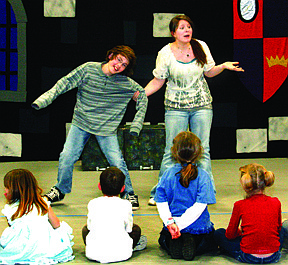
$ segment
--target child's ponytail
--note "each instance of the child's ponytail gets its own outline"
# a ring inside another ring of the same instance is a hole
[[[266,187],[269,187],[273,185],[275,180],[275,176],[273,172],[271,171],[265,171],[264,174],[264,180]]]
[[[187,188],[189,185],[190,181],[196,179],[198,175],[198,171],[197,166],[193,163],[189,162],[185,165],[182,165],[182,168],[180,172],[181,176],[180,178],[180,182],[182,186]]]
[[[191,180],[196,179],[198,175],[198,171],[196,163],[200,158],[203,152],[203,148],[202,148],[200,139],[194,134],[191,132],[185,131],[180,133],[175,137],[173,141],[173,145],[171,149],[173,158],[182,165],[182,169],[176,174],[180,174],[180,182],[183,187],[188,187]]]

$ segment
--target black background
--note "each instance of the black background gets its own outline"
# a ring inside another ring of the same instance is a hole
[[[16,103],[0,102],[0,127],[2,132],[22,134],[23,153],[21,158],[1,157],[0,161],[25,160],[57,160],[65,142],[65,124],[71,122],[75,101],[76,89],[62,95],[46,108],[38,111],[32,109],[31,104],[35,99],[54,85],[57,80],[81,64],[88,61],[103,61],[108,50],[116,45],[125,44],[133,48],[137,56],[137,64],[133,78],[144,87],[153,78],[152,73],[158,51],[173,39],[167,38],[153,38],[153,13],[184,13],[190,17],[195,24],[194,37],[207,43],[217,64],[233,59],[233,25],[232,0],[226,0],[154,1],[128,0],[116,1],[76,0],[76,18],[44,18],[43,1],[35,0],[22,0],[27,16],[27,103]],[[207,80],[213,97],[214,116],[211,134],[211,159],[263,157],[287,157],[287,141],[268,141],[268,153],[236,153],[236,129],[268,129],[268,117],[287,116],[287,92],[288,86],[287,79],[276,93],[264,104],[252,96],[239,80],[238,74],[226,70],[218,76]],[[149,97],[149,104],[145,121],[155,124],[164,121],[164,86],[160,91]],[[131,101],[122,123],[133,120],[135,112],[135,103]]]

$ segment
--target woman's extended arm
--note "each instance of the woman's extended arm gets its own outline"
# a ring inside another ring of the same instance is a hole
[[[149,96],[154,93],[158,91],[164,84],[166,79],[159,79],[155,77],[153,78],[155,79],[153,79],[149,82],[145,88],[146,94],[148,96]]]
[[[245,71],[240,67],[238,66],[239,62],[229,62],[229,61],[219,65],[215,65],[213,68],[208,71],[204,72],[205,76],[209,77],[213,77],[221,73],[224,69],[240,72],[240,71],[243,72]]]
[[[145,88],[144,87],[147,96],[149,96],[154,93],[158,91],[163,85],[165,83],[165,79],[159,79],[155,77],[147,84]],[[134,101],[137,101],[138,97],[140,93],[139,91],[138,91],[134,93],[133,98]]]

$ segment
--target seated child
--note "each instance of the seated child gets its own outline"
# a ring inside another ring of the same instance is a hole
[[[38,182],[32,173],[25,169],[14,169],[7,173],[4,178],[5,195],[7,203],[2,211],[8,222],[9,227],[4,230],[0,238],[0,264],[54,264],[62,262],[66,262],[74,259],[72,247],[72,229],[66,222],[60,222],[58,218],[54,213],[48,201],[45,197],[41,197],[42,189],[38,186]]]
[[[88,204],[88,214],[87,225],[83,226],[82,233],[83,239],[86,246],[86,257],[91,260],[95,260],[99,262],[104,263],[123,261],[129,259],[132,255],[133,251],[145,249],[147,242],[147,238],[141,234],[141,230],[139,226],[133,223],[132,210],[132,206],[130,202],[119,197],[120,193],[124,191],[125,187],[124,183],[125,179],[125,176],[121,170],[115,167],[110,167],[103,171],[100,176],[100,182],[97,187],[102,191],[103,196],[91,200]]]
[[[159,243],[170,254],[173,259],[178,259],[193,260],[196,255],[200,255],[210,251],[216,250],[217,247],[213,239],[214,227],[211,221],[207,205],[216,203],[215,195],[212,182],[207,172],[196,165],[201,157],[203,150],[200,139],[196,135],[191,132],[184,131],[180,133],[174,138],[171,150],[173,157],[177,163],[165,171],[157,187],[155,199],[161,220],[162,219],[164,226],[160,234]]]
[[[215,239],[223,253],[236,259],[241,262],[255,264],[259,263],[264,264],[278,262],[281,256],[281,250],[284,238],[287,233],[287,222],[283,222],[283,228],[281,229],[282,224],[281,215],[281,203],[277,197],[271,197],[264,194],[265,188],[273,185],[275,178],[273,171],[268,171],[261,165],[254,163],[239,168],[241,173],[240,182],[246,194],[246,198],[235,202],[229,224],[226,230],[223,228],[217,229],[214,234]]]

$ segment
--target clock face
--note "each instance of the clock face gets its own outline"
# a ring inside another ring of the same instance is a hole
[[[256,15],[257,11],[257,0],[240,0],[239,3],[240,14],[242,19],[246,21],[250,21],[253,20]]]

